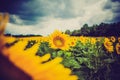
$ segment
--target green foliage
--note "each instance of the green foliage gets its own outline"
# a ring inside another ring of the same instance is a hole
[[[104,41],[101,37],[101,41],[98,41],[94,44],[93,44],[88,40],[84,45],[81,41],[77,41],[76,46],[72,47],[71,48],[70,50],[66,51],[65,51],[58,49],[57,50],[55,49],[50,48],[49,43],[47,42],[43,42],[41,43],[37,54],[41,56],[45,55],[46,53],[50,53],[51,55],[51,59],[58,57],[62,57],[63,59],[63,61],[61,62],[65,67],[72,68],[70,69],[74,72],[72,73],[78,75],[80,80],[110,80],[110,75],[111,69],[110,64],[114,63],[115,61],[115,60],[112,55],[105,52],[103,48],[103,41]]]
[[[47,42],[42,42],[39,47],[39,49],[37,53],[37,55],[42,56],[46,54],[47,53],[53,53],[55,51],[53,49],[49,47],[49,43]]]
[[[66,30],[65,33],[66,34],[71,35],[71,34],[70,30]]]
[[[63,62],[64,66],[74,69],[78,68],[79,69],[80,68],[80,64],[76,61],[74,57],[66,57],[65,59],[64,57],[62,64]]]

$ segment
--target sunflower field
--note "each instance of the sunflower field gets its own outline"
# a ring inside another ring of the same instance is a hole
[[[110,36],[112,37],[97,37],[75,36],[71,36],[62,32],[58,30],[56,30],[51,34],[47,36],[39,37],[22,37],[4,36],[4,32],[5,26],[7,24],[1,24],[0,29],[0,56],[4,56],[6,58],[15,66],[31,77],[31,79],[19,79],[22,80],[118,80],[120,75],[120,71],[119,73],[120,67],[120,37]],[[0,72],[0,79],[4,79],[4,76],[8,76],[9,80],[20,80],[15,76],[10,74],[9,70],[6,70],[6,72],[2,66],[0,70],[4,70]],[[6,23],[7,23],[8,17],[2,17],[0,21]],[[0,65],[5,65],[0,60]]]

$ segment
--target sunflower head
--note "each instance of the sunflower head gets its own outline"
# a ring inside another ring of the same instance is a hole
[[[110,39],[113,43],[114,42],[116,41],[116,38],[113,36],[111,36]]]
[[[69,36],[57,30],[53,32],[49,37],[49,41],[51,48],[56,49],[68,50],[69,48]]]
[[[120,44],[120,37],[118,37],[118,41]]]
[[[76,45],[77,39],[74,37],[70,37],[69,41],[70,41],[69,45],[72,47]]]
[[[81,36],[80,37],[79,39],[81,43],[86,44],[87,40],[85,37]]]
[[[116,46],[116,50],[117,54],[120,54],[120,43],[117,43]]]
[[[96,38],[91,38],[90,40],[91,44],[95,44],[96,42]]]
[[[105,38],[104,43],[104,45],[107,51],[110,52],[110,53],[114,51],[113,47],[113,43],[111,42],[110,41],[108,38]]]

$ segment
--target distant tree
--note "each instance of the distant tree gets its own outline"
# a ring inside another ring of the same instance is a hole
[[[95,33],[96,29],[98,25],[94,24],[94,25],[90,27],[90,31],[89,36],[96,36]]]
[[[71,35],[72,36],[80,36],[81,34],[80,30],[74,30]]]
[[[106,23],[102,23],[98,25],[95,24],[91,26],[88,26],[88,24],[84,24],[82,28],[77,30],[73,30],[71,33],[71,36],[78,36],[82,35],[87,36],[99,36],[97,37],[102,36],[120,36],[120,22],[115,22],[117,23],[108,23],[110,24]],[[66,33],[70,33],[69,29],[68,31],[67,29]]]
[[[71,31],[70,30],[66,30],[65,33],[66,34],[71,35]]]
[[[4,35],[6,36],[12,36],[12,34],[8,33],[6,34]]]
[[[90,27],[89,29],[88,24],[84,24],[80,31],[81,31],[81,34],[87,36],[90,32]]]

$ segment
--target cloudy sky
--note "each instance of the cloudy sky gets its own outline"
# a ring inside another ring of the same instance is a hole
[[[120,1],[118,0],[0,0],[0,12],[5,13],[3,12],[8,12],[10,15],[10,20],[7,26],[6,33],[17,34],[36,34],[47,35],[57,29],[63,31],[64,31],[67,29],[71,30],[71,31],[75,29],[80,29],[82,25],[86,23],[90,25],[102,23],[100,22],[108,22],[106,23],[116,22],[120,21]]]

